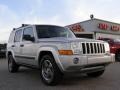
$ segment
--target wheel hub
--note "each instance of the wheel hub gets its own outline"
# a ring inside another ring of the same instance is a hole
[[[42,66],[42,75],[45,80],[49,82],[53,79],[54,72],[53,71],[53,67],[50,61],[48,60],[44,60]]]

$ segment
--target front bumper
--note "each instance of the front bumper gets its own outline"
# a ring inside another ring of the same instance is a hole
[[[114,56],[114,54],[111,54],[107,55],[99,55],[95,56],[97,55],[91,56],[93,55],[89,56],[85,56],[87,55],[83,56],[76,55],[66,56],[62,56],[64,55],[59,56],[59,68],[60,68],[62,72],[75,72],[73,71],[78,72],[83,72],[85,69],[86,71],[89,70],[87,71],[92,70],[103,69],[105,66],[115,61]],[[75,61],[74,63],[75,58],[78,58],[79,59],[76,64]]]

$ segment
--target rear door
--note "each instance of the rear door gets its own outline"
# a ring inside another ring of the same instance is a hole
[[[14,40],[14,45],[13,43],[12,47],[14,51],[14,54],[17,62],[21,62],[21,58],[20,57],[21,53],[21,49],[20,45],[22,36],[22,29],[18,30],[16,30]]]

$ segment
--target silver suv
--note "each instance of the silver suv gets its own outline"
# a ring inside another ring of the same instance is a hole
[[[97,77],[103,74],[106,66],[113,62],[114,62],[114,54],[110,54],[109,46],[107,42],[102,41],[98,40],[88,39],[76,38],[72,31],[65,27],[50,25],[21,25],[23,26],[12,30],[7,46],[7,50],[8,66],[9,72],[13,73],[18,71],[19,67],[21,66],[25,66],[38,69],[40,70],[40,75],[43,82],[48,85],[53,85],[57,84],[65,73],[73,73],[78,72],[85,73],[89,76],[93,77]]]

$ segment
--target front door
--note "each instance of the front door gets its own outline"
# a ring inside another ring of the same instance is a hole
[[[22,49],[21,48],[22,54],[22,59],[23,63],[32,65],[36,65],[35,58],[36,53],[37,49],[36,51],[36,46],[34,34],[33,29],[32,27],[28,27],[24,29],[23,32],[22,42],[20,46]]]

